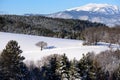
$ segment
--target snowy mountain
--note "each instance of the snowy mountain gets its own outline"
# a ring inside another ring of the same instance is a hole
[[[83,11],[96,12],[106,14],[119,14],[120,11],[118,7],[114,5],[102,4],[87,4],[87,5],[79,7],[68,9],[66,10],[69,11],[74,11],[72,10],[77,11]]]
[[[64,11],[59,12],[47,15],[48,17],[61,18],[67,18],[67,19],[71,18],[75,19],[88,20],[94,22],[98,22],[103,23],[110,26],[119,25],[120,25],[120,17],[119,19],[120,15],[120,8],[118,6],[106,4],[96,4],[91,3],[83,6],[82,6],[69,9],[68,9]]]

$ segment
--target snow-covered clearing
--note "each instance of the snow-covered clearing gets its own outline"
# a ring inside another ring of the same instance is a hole
[[[104,43],[101,44],[103,45],[91,46],[84,46],[82,45],[83,41],[79,40],[77,40],[64,39],[56,38],[46,37],[40,36],[26,35],[20,34],[16,34],[10,33],[0,32],[0,51],[2,51],[5,47],[5,46],[9,40],[16,40],[19,44],[21,48],[23,51],[22,55],[27,59],[24,59],[28,61],[31,60],[35,60],[33,61],[39,60],[43,57],[53,54],[63,54],[65,53],[68,57],[69,59],[73,59],[75,58],[79,60],[82,56],[83,52],[85,54],[89,52],[95,52],[96,54],[102,51],[109,49],[108,46],[104,45]],[[40,48],[35,45],[35,44],[39,42],[40,41],[42,41],[47,42],[48,46],[49,47],[53,47],[50,49],[45,49],[42,51],[40,51]]]

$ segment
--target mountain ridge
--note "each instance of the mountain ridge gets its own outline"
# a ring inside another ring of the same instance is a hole
[[[120,18],[119,20],[120,14],[120,8],[118,6],[114,5],[104,4],[99,4],[92,3],[79,7],[77,7],[64,10],[66,11],[62,11],[55,13],[46,15],[48,16],[47,17],[59,18],[72,19],[70,18],[74,19],[87,20],[94,22],[98,22],[103,23],[109,26],[111,26],[120,25]]]
[[[107,11],[108,12],[113,12],[110,14],[115,14],[120,12],[119,7],[115,5],[103,4],[99,4],[92,3],[82,6],[74,8],[67,9],[66,11],[73,11],[71,10],[80,11],[89,11],[94,12],[98,11],[99,12],[103,12]]]

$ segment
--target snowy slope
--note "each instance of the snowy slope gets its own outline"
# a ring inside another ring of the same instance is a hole
[[[103,4],[99,4],[92,3],[79,7],[68,9],[66,10],[69,11],[74,11],[72,10],[77,11],[86,11],[93,12],[97,12],[105,14],[119,14],[120,10],[119,10],[118,6],[114,5]]]
[[[69,59],[73,59],[74,58],[79,59],[81,58],[83,53],[85,54],[89,52],[94,52],[98,53],[100,52],[108,49],[108,47],[104,45],[94,46],[84,46],[82,45],[83,41],[79,40],[73,40],[65,39],[53,38],[49,37],[37,36],[26,35],[20,34],[16,34],[8,33],[0,32],[0,51],[5,48],[5,46],[9,40],[16,40],[19,44],[21,47],[21,48],[23,51],[22,55],[25,56],[26,60],[39,60],[43,57],[51,54],[61,54],[66,53],[66,55],[67,55]],[[48,43],[48,47],[54,46],[54,48],[52,49],[45,49],[42,51],[40,51],[40,48],[35,45],[35,44],[40,41],[44,41]]]
[[[120,15],[120,9],[119,7],[115,5],[105,4],[98,4],[92,3],[82,6],[68,9],[64,11],[59,12],[51,14],[46,15],[49,17],[59,18],[72,19],[70,18],[74,19],[87,20],[94,22],[98,22],[103,23],[109,26],[120,25],[120,17],[119,19]]]

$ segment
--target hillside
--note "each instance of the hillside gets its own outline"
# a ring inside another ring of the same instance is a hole
[[[40,16],[26,16],[10,15],[0,15],[0,31],[4,32],[21,33],[34,35],[45,36],[55,37],[64,38],[76,39],[80,39],[82,38],[81,33],[85,28],[94,27],[107,27],[103,24],[98,23],[94,23],[87,21],[79,20],[69,19],[65,19],[51,18]]]

